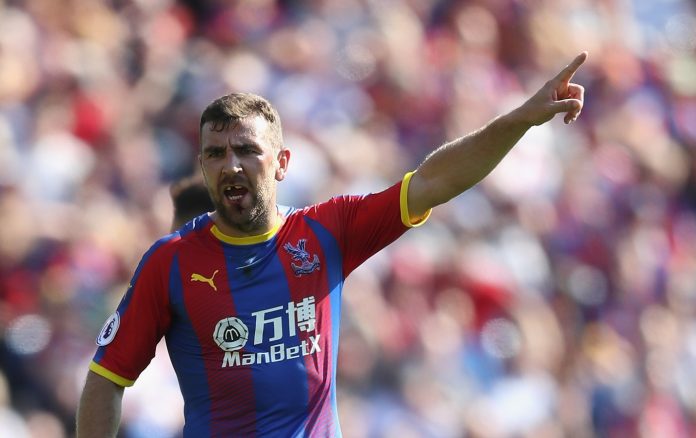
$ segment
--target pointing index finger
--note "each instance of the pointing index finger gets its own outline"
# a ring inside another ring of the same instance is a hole
[[[555,79],[558,82],[564,83],[568,83],[572,78],[575,73],[578,69],[584,62],[587,58],[589,52],[583,51],[569,64],[562,70],[558,74]]]

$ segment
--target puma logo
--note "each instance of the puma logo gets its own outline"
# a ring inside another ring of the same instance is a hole
[[[215,275],[217,274],[219,270],[215,270],[213,274],[210,278],[207,278],[200,274],[196,273],[191,274],[190,282],[203,282],[208,284],[215,290],[213,291],[217,291],[216,284],[215,286],[214,279]]]

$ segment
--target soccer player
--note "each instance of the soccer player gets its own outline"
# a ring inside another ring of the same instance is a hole
[[[212,212],[215,208],[210,197],[206,186],[203,180],[198,177],[190,177],[179,180],[170,187],[170,193],[172,200],[174,211],[171,231],[174,232],[180,228],[187,222],[205,212]]]
[[[416,170],[382,192],[359,196],[342,196],[299,210],[276,205],[276,186],[286,175],[291,154],[283,144],[279,115],[266,100],[251,94],[231,94],[215,100],[201,113],[199,162],[216,211],[198,216],[177,231],[157,241],[144,255],[120,304],[97,337],[98,349],[91,363],[77,415],[77,432],[80,437],[114,436],[117,432],[123,388],[132,385],[151,359],[159,339],[164,336],[185,402],[184,437],[224,436],[341,437],[337,415],[335,382],[342,283],[352,270],[410,228],[424,223],[433,207],[448,201],[484,178],[531,127],[548,121],[561,112],[567,124],[575,120],[582,110],[584,89],[570,80],[588,55],[583,52],[521,106],[495,119],[477,131],[443,145],[430,154]]]

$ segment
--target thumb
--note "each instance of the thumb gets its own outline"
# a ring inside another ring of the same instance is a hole
[[[555,101],[550,104],[550,107],[555,114],[565,112],[579,112],[582,108],[582,102],[577,99],[565,99],[563,100]]]

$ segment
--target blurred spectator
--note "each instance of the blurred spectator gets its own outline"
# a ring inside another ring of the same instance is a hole
[[[206,212],[210,212],[214,210],[213,204],[209,196],[207,188],[202,178],[191,177],[175,182],[170,188],[170,193],[172,198],[174,210],[173,221],[171,229],[173,231],[178,229],[190,220]]]
[[[564,59],[587,47],[592,55],[576,80],[588,89],[583,116],[571,129],[559,130],[555,123],[534,129],[492,175],[481,184],[435,212],[428,224],[363,265],[347,283],[339,381],[342,427],[346,437],[689,436],[696,434],[696,159],[696,12],[689,1],[408,1],[319,0],[310,2],[261,0],[246,2],[191,1],[0,2],[0,261],[0,436],[63,437],[74,433],[74,410],[99,327],[124,292],[130,273],[148,244],[171,228],[170,184],[193,174],[198,144],[196,117],[209,100],[228,91],[256,91],[278,104],[288,143],[308,174],[290,172],[279,201],[300,206],[340,193],[371,191],[399,178],[401,170],[416,165],[434,145],[472,128],[519,101]],[[175,436],[180,429],[174,379],[166,373],[160,382],[126,391],[123,433],[131,437]]]

